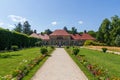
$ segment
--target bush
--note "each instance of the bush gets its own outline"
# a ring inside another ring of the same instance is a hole
[[[11,42],[12,36],[11,38],[12,34],[10,31],[9,31],[5,29],[0,28],[0,50],[2,50],[9,49],[12,43]]]
[[[105,46],[106,44],[98,42],[91,40],[86,40],[84,44],[84,46],[90,46],[88,45],[99,46]]]
[[[39,46],[41,45],[41,43],[40,39],[38,39],[33,37],[29,37],[29,45],[30,47]]]
[[[66,49],[69,49],[69,46],[66,46]]]
[[[105,53],[107,50],[107,48],[102,48],[102,51]]]
[[[18,46],[16,45],[14,45],[10,48],[14,51],[17,51],[18,50]]]
[[[39,46],[37,47],[41,46],[41,41],[37,41],[39,42],[35,42],[35,46]]]
[[[73,50],[73,54],[76,56],[79,52],[79,49],[78,48],[74,48]]]
[[[42,47],[40,50],[40,52],[44,55],[46,55],[48,51],[47,48]]]
[[[52,46],[50,47],[53,49],[56,47]]]
[[[10,58],[12,56],[9,54],[0,54],[0,58]]]

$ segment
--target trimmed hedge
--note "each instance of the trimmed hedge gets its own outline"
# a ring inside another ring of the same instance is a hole
[[[11,35],[12,37],[12,33],[10,31],[0,28],[0,50],[2,50],[9,49],[12,43],[11,41],[12,39]]]
[[[99,46],[105,46],[107,44],[98,42],[91,40],[86,40],[84,44],[84,46],[90,46],[88,45]]]
[[[36,38],[30,37],[25,34],[24,34],[17,32],[12,32],[8,30],[0,28],[0,50],[7,50],[5,49],[10,50],[12,45],[15,45],[19,47],[17,48],[25,48],[30,47],[34,47],[36,42],[41,41],[41,40]]]

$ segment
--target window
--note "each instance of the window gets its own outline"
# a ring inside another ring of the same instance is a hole
[[[63,40],[63,37],[59,36],[58,38],[57,36],[57,40]]]

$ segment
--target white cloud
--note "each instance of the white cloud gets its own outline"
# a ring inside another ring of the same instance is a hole
[[[27,19],[20,16],[12,15],[7,16],[10,18],[11,18],[12,21],[17,22],[21,22],[22,23],[26,21]]]
[[[5,24],[2,22],[0,22],[0,26],[3,26]]]
[[[54,25],[52,26],[57,25],[57,22],[55,21],[50,24]]]
[[[83,24],[83,21],[82,22],[81,20],[77,22],[81,25]]]
[[[13,25],[8,24],[8,26],[7,24],[8,28],[15,28],[15,26]]]

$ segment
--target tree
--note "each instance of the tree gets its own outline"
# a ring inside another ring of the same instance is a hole
[[[27,22],[29,21],[25,21],[23,24],[23,33],[28,34],[26,35],[30,35],[31,31],[30,27],[31,29],[31,25]]]
[[[18,32],[22,33],[23,30],[22,25],[20,22],[16,25],[15,23],[15,26],[14,30]]]
[[[45,34],[49,34],[48,35],[52,33],[53,32],[49,29],[46,29],[45,32]]]
[[[110,43],[111,38],[110,37],[110,23],[111,23],[107,18],[105,19],[104,19],[98,31],[97,38],[97,40],[103,43],[105,43],[109,45]]]
[[[115,42],[116,46],[119,46],[120,48],[120,35],[117,35],[116,40],[115,38]]]
[[[111,24],[110,31],[111,29],[110,33],[111,39],[112,37],[111,44],[114,45],[115,45],[115,39],[118,34],[120,35],[120,18],[116,15],[111,18],[112,22],[111,20]]]
[[[37,30],[32,31],[35,33],[37,33]]]
[[[92,30],[88,31],[88,33],[89,34],[93,37],[96,38],[96,32]]]
[[[67,31],[68,33],[68,30],[66,26],[64,26],[63,30]]]
[[[77,34],[77,29],[74,27],[72,27],[71,32],[73,34]]]

